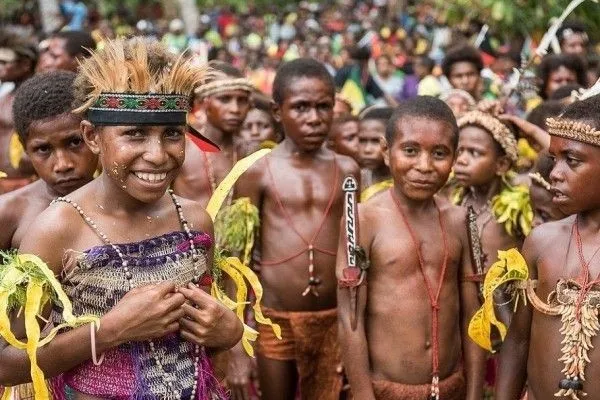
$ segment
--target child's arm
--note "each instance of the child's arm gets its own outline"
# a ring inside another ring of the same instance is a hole
[[[365,314],[367,299],[367,287],[364,282],[357,289],[356,322],[356,329],[352,330],[351,323],[352,313],[351,308],[350,289],[338,287],[337,293],[338,305],[338,324],[342,359],[344,367],[354,398],[363,400],[375,399],[370,376],[370,369],[368,353],[368,347],[365,332]],[[343,269],[347,266],[345,228],[344,219],[342,219],[340,230],[339,240],[336,263],[336,273],[338,280],[343,277]],[[363,233],[358,235],[364,237]]]
[[[530,306],[520,303],[513,317],[504,342],[500,351],[499,360],[498,375],[496,383],[496,400],[511,400],[520,399],[524,388],[527,377],[527,364],[528,360],[532,310]],[[525,241],[522,253],[528,265],[530,279],[537,279],[537,270],[536,263],[538,258],[534,255],[536,231],[535,229]]]
[[[474,282],[464,278],[475,274],[472,263],[468,237],[463,222],[461,232],[462,232],[461,239],[463,246],[461,265],[460,300],[461,302],[461,333],[464,364],[467,386],[467,399],[476,400],[482,399],[483,391],[486,353],[471,340],[468,335],[468,326],[470,320],[480,306],[478,295],[478,285]],[[460,214],[466,217],[462,209]]]
[[[100,318],[100,327],[96,334],[96,352],[98,356],[108,350],[128,341],[138,341],[161,337],[179,330],[178,320],[184,315],[181,307],[185,300],[184,296],[175,292],[175,284],[166,282],[162,284],[137,288],[131,291],[110,311]],[[32,224],[21,245],[20,252],[39,255],[57,275],[62,273],[62,259],[65,249],[69,248],[78,232],[73,232],[74,218],[81,218],[71,210],[61,207],[52,207],[39,216]],[[37,350],[37,364],[48,378],[69,370],[92,358],[92,346],[90,338],[90,325],[85,325],[57,335],[51,342]],[[31,381],[30,370],[30,362],[25,350],[19,350],[9,345],[0,338],[0,385],[9,386]],[[12,314],[11,327],[17,338],[21,340],[25,338],[24,318]],[[41,316],[47,319],[51,310],[47,306]]]

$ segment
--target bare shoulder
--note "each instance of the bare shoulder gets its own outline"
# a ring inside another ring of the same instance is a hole
[[[458,232],[462,231],[466,232],[467,210],[463,207],[454,205],[451,202],[444,198],[436,197],[436,201],[444,219],[449,225],[451,231]]]
[[[39,214],[29,226],[21,242],[19,251],[23,253],[28,253],[37,255],[41,258],[58,274],[62,267],[63,254],[68,249],[72,248],[72,244],[77,240],[85,223],[76,210],[71,206],[62,202],[57,202],[52,204]]]
[[[336,154],[336,159],[338,166],[343,175],[347,175],[350,174],[354,176],[358,179],[360,179],[360,169],[356,161],[348,156]]]
[[[0,244],[1,248],[9,248],[14,233],[20,228],[21,224],[28,224],[31,218],[29,217],[25,222],[25,215],[36,215],[42,212],[48,205],[40,195],[40,186],[44,183],[38,181],[14,191],[4,194],[0,196],[0,220],[2,224],[2,231],[0,234]]]
[[[213,234],[213,223],[211,218],[201,203],[177,196],[177,199],[182,207],[183,214],[189,224],[191,229]]]
[[[523,252],[527,254],[529,259],[533,261],[537,260],[538,256],[542,254],[552,254],[548,252],[556,247],[556,243],[564,243],[569,240],[571,229],[574,222],[574,216],[570,216],[561,220],[544,223],[534,228],[526,238],[523,245]]]
[[[374,237],[381,223],[387,223],[390,217],[391,205],[390,196],[383,193],[382,194],[374,197],[365,202],[358,205],[358,217],[360,225],[359,226],[361,237],[368,238]]]

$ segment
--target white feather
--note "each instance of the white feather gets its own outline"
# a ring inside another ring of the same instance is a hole
[[[572,0],[562,13],[560,17],[553,22],[549,29],[544,35],[541,40],[539,45],[536,50],[536,54],[541,57],[547,54],[548,48],[555,37],[558,30],[564,21],[571,12],[586,0]]]
[[[594,85],[588,89],[584,90],[585,89],[581,89],[578,93],[574,91],[575,92],[571,94],[578,100],[584,100],[594,96],[598,94],[600,94],[600,79],[598,79]]]

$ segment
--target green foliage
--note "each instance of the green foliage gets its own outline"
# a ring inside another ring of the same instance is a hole
[[[447,23],[454,25],[464,23],[471,19],[476,19],[488,24],[495,34],[508,37],[519,36],[529,33],[537,40],[548,29],[551,18],[559,16],[569,3],[569,0],[456,0],[452,1],[436,0],[436,6],[445,12]],[[585,23],[591,36],[597,39],[600,26],[600,4],[592,1],[586,1],[575,10],[569,19],[578,19]]]

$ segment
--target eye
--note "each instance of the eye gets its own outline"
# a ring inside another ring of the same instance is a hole
[[[322,103],[318,105],[318,107],[319,111],[326,112],[332,110],[333,106],[331,103]]]
[[[223,95],[225,96],[219,96],[216,98],[219,102],[224,103],[228,103],[232,100],[231,96]]]
[[[415,156],[418,152],[418,150],[416,148],[412,147],[405,147],[403,150],[404,154],[408,156]]]
[[[481,156],[481,152],[477,150],[470,150],[471,155],[474,157],[479,157]]]
[[[443,149],[437,149],[433,151],[433,155],[435,159],[443,159],[447,157],[449,152]]]
[[[142,138],[146,135],[145,134],[141,129],[133,129],[125,132],[125,136],[126,135],[132,138]]]
[[[177,129],[167,129],[164,133],[164,137],[168,139],[176,140],[180,139],[183,135],[183,133],[181,130]]]
[[[309,109],[308,105],[304,104],[305,103],[302,103],[295,105],[294,108],[297,112],[304,113],[308,111]]]
[[[38,154],[39,155],[45,156],[51,153],[52,149],[51,146],[47,145],[41,145],[35,148],[34,149],[34,153]]]
[[[77,148],[81,146],[83,143],[83,139],[80,137],[73,137],[69,142],[69,147],[73,148]]]
[[[570,156],[567,156],[566,159],[567,164],[572,167],[578,166],[580,164],[580,160],[577,159]]]

